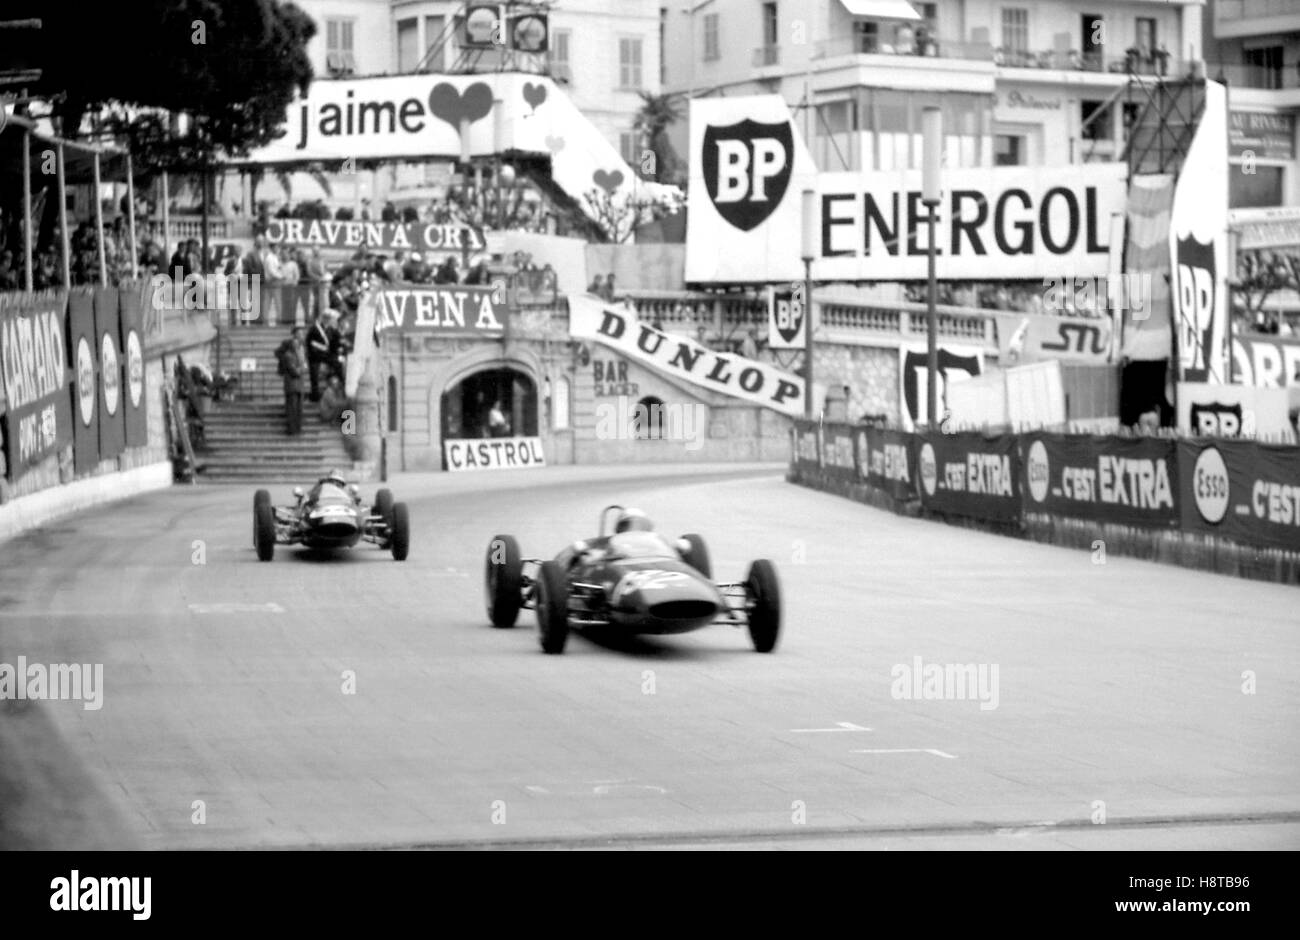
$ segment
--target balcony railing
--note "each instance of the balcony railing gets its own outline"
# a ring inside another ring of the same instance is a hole
[[[969,43],[944,39],[929,39],[915,40],[903,46],[880,37],[861,35],[856,37],[843,37],[818,43],[815,48],[817,57],[823,59],[854,55],[883,55],[932,57],[978,61],[991,61],[994,48],[988,43]]]
[[[1165,52],[1145,53],[1139,50],[1126,51],[1123,55],[1107,55],[1103,53],[1048,50],[1037,51],[1011,49],[1000,47],[992,52],[995,64],[1003,68],[1079,71],[1158,76],[1181,75],[1182,63]]]
[[[1233,22],[1243,20],[1269,18],[1296,14],[1297,10],[1294,0],[1218,0],[1214,5],[1214,17],[1217,22]]]
[[[1300,88],[1300,62],[1288,67],[1271,68],[1258,66],[1208,63],[1206,67],[1206,74],[1210,79],[1225,81],[1230,87],[1235,87],[1270,90],[1286,90]]]
[[[780,64],[780,47],[775,45],[763,46],[753,49],[752,64],[755,67],[775,66]]]

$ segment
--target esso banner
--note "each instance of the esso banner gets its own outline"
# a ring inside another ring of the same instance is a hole
[[[925,279],[928,275],[928,211],[922,203],[922,170],[818,173],[782,98],[776,95],[692,100],[691,105],[690,174],[686,281],[729,283],[787,281],[802,278],[802,190],[816,192],[816,228],[812,272],[817,280],[869,281]],[[981,167],[944,169],[936,230],[936,276],[945,280],[1040,279],[1047,277],[1101,277],[1109,272],[1111,216],[1124,213],[1126,197],[1125,164],[1114,162],[1051,167]]]
[[[1181,525],[1185,531],[1216,535],[1249,545],[1263,545],[1295,551],[1300,550],[1300,450],[1292,446],[1270,446],[1251,441],[1182,441],[1178,443],[1179,473],[1183,495],[1181,501]]]
[[[1179,379],[1192,382],[1227,383],[1228,253],[1228,213],[1229,167],[1226,143],[1226,90],[1222,84],[1205,82],[1205,107],[1176,184],[1170,218],[1169,239],[1172,296],[1179,362]]]
[[[515,437],[509,438],[444,440],[444,451],[448,471],[522,469],[546,466],[540,437]]]

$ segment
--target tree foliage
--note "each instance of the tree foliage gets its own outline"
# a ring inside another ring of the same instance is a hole
[[[144,169],[200,167],[216,155],[239,157],[279,136],[296,90],[305,91],[313,76],[305,45],[317,31],[314,22],[297,5],[269,0],[133,0],[129,3],[56,0],[6,0],[6,17],[39,17],[43,22],[39,33],[26,32],[22,60],[43,71],[40,80],[27,88],[30,95],[50,99],[57,130],[70,139],[96,132],[117,137],[130,146],[137,165]]]

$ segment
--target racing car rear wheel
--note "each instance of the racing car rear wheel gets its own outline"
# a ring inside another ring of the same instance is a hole
[[[750,603],[748,615],[748,628],[755,650],[762,653],[771,652],[778,643],[781,621],[781,600],[779,584],[773,564],[765,558],[752,562],[746,581],[746,588]]]
[[[486,556],[485,579],[488,616],[493,626],[499,628],[510,628],[514,626],[522,603],[522,562],[518,542],[511,535],[496,535],[490,542]]]
[[[254,513],[254,541],[259,561],[271,561],[274,555],[276,536],[275,517],[273,508],[269,503],[255,504]]]
[[[409,515],[407,505],[403,502],[394,504],[391,508],[389,542],[393,558],[398,561],[404,561],[408,557],[409,549]]]
[[[394,504],[393,493],[388,488],[384,488],[377,491],[374,505],[372,509],[373,514],[377,515],[386,523],[392,523],[390,518]]]
[[[537,584],[538,590],[536,607],[541,647],[546,654],[558,654],[563,652],[569,631],[568,614],[567,587],[563,572],[556,562],[549,560],[540,565]]]
[[[271,505],[271,498],[268,490],[263,489],[255,491],[254,502],[254,524],[253,543],[255,548],[257,545],[257,524],[256,520],[257,508],[260,505]]]
[[[682,536],[682,540],[689,544],[689,550],[683,554],[683,560],[707,579],[712,579],[711,562],[707,547],[702,537],[697,534],[687,534]]]

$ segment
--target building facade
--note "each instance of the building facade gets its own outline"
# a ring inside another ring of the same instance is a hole
[[[511,69],[552,74],[582,113],[634,167],[641,159],[641,142],[633,127],[643,102],[640,93],[657,94],[660,89],[660,14],[657,0],[560,0],[549,9],[549,49],[543,54],[517,54],[506,64]],[[500,52],[467,48],[462,41],[465,0],[299,0],[299,6],[315,21],[318,31],[307,50],[318,78],[494,70],[503,66]],[[397,189],[446,184],[449,167],[391,167],[376,174],[362,173],[332,177],[328,196],[303,173],[294,177],[293,199],[327,198],[331,203],[359,206],[363,198],[379,203]],[[272,180],[258,198],[287,199]],[[525,8],[523,4],[500,4],[507,18]]]
[[[1234,170],[1230,178],[1230,205],[1235,209],[1254,209],[1300,204],[1300,164],[1297,159],[1297,116],[1300,112],[1300,4],[1292,0],[1215,0],[1205,11],[1207,46],[1207,74],[1228,84],[1229,130],[1229,157]]]
[[[665,91],[688,95],[780,93],[795,112],[820,170],[826,171],[913,168],[920,167],[920,115],[927,105],[943,108],[947,158],[951,166],[1048,165],[1112,159],[1123,145],[1125,122],[1138,106],[1124,98],[1128,75],[1184,75],[1202,55],[1202,0],[1124,0],[1082,4],[1074,0],[708,0],[682,1],[665,6]],[[678,127],[673,143],[685,146],[685,127]]]

